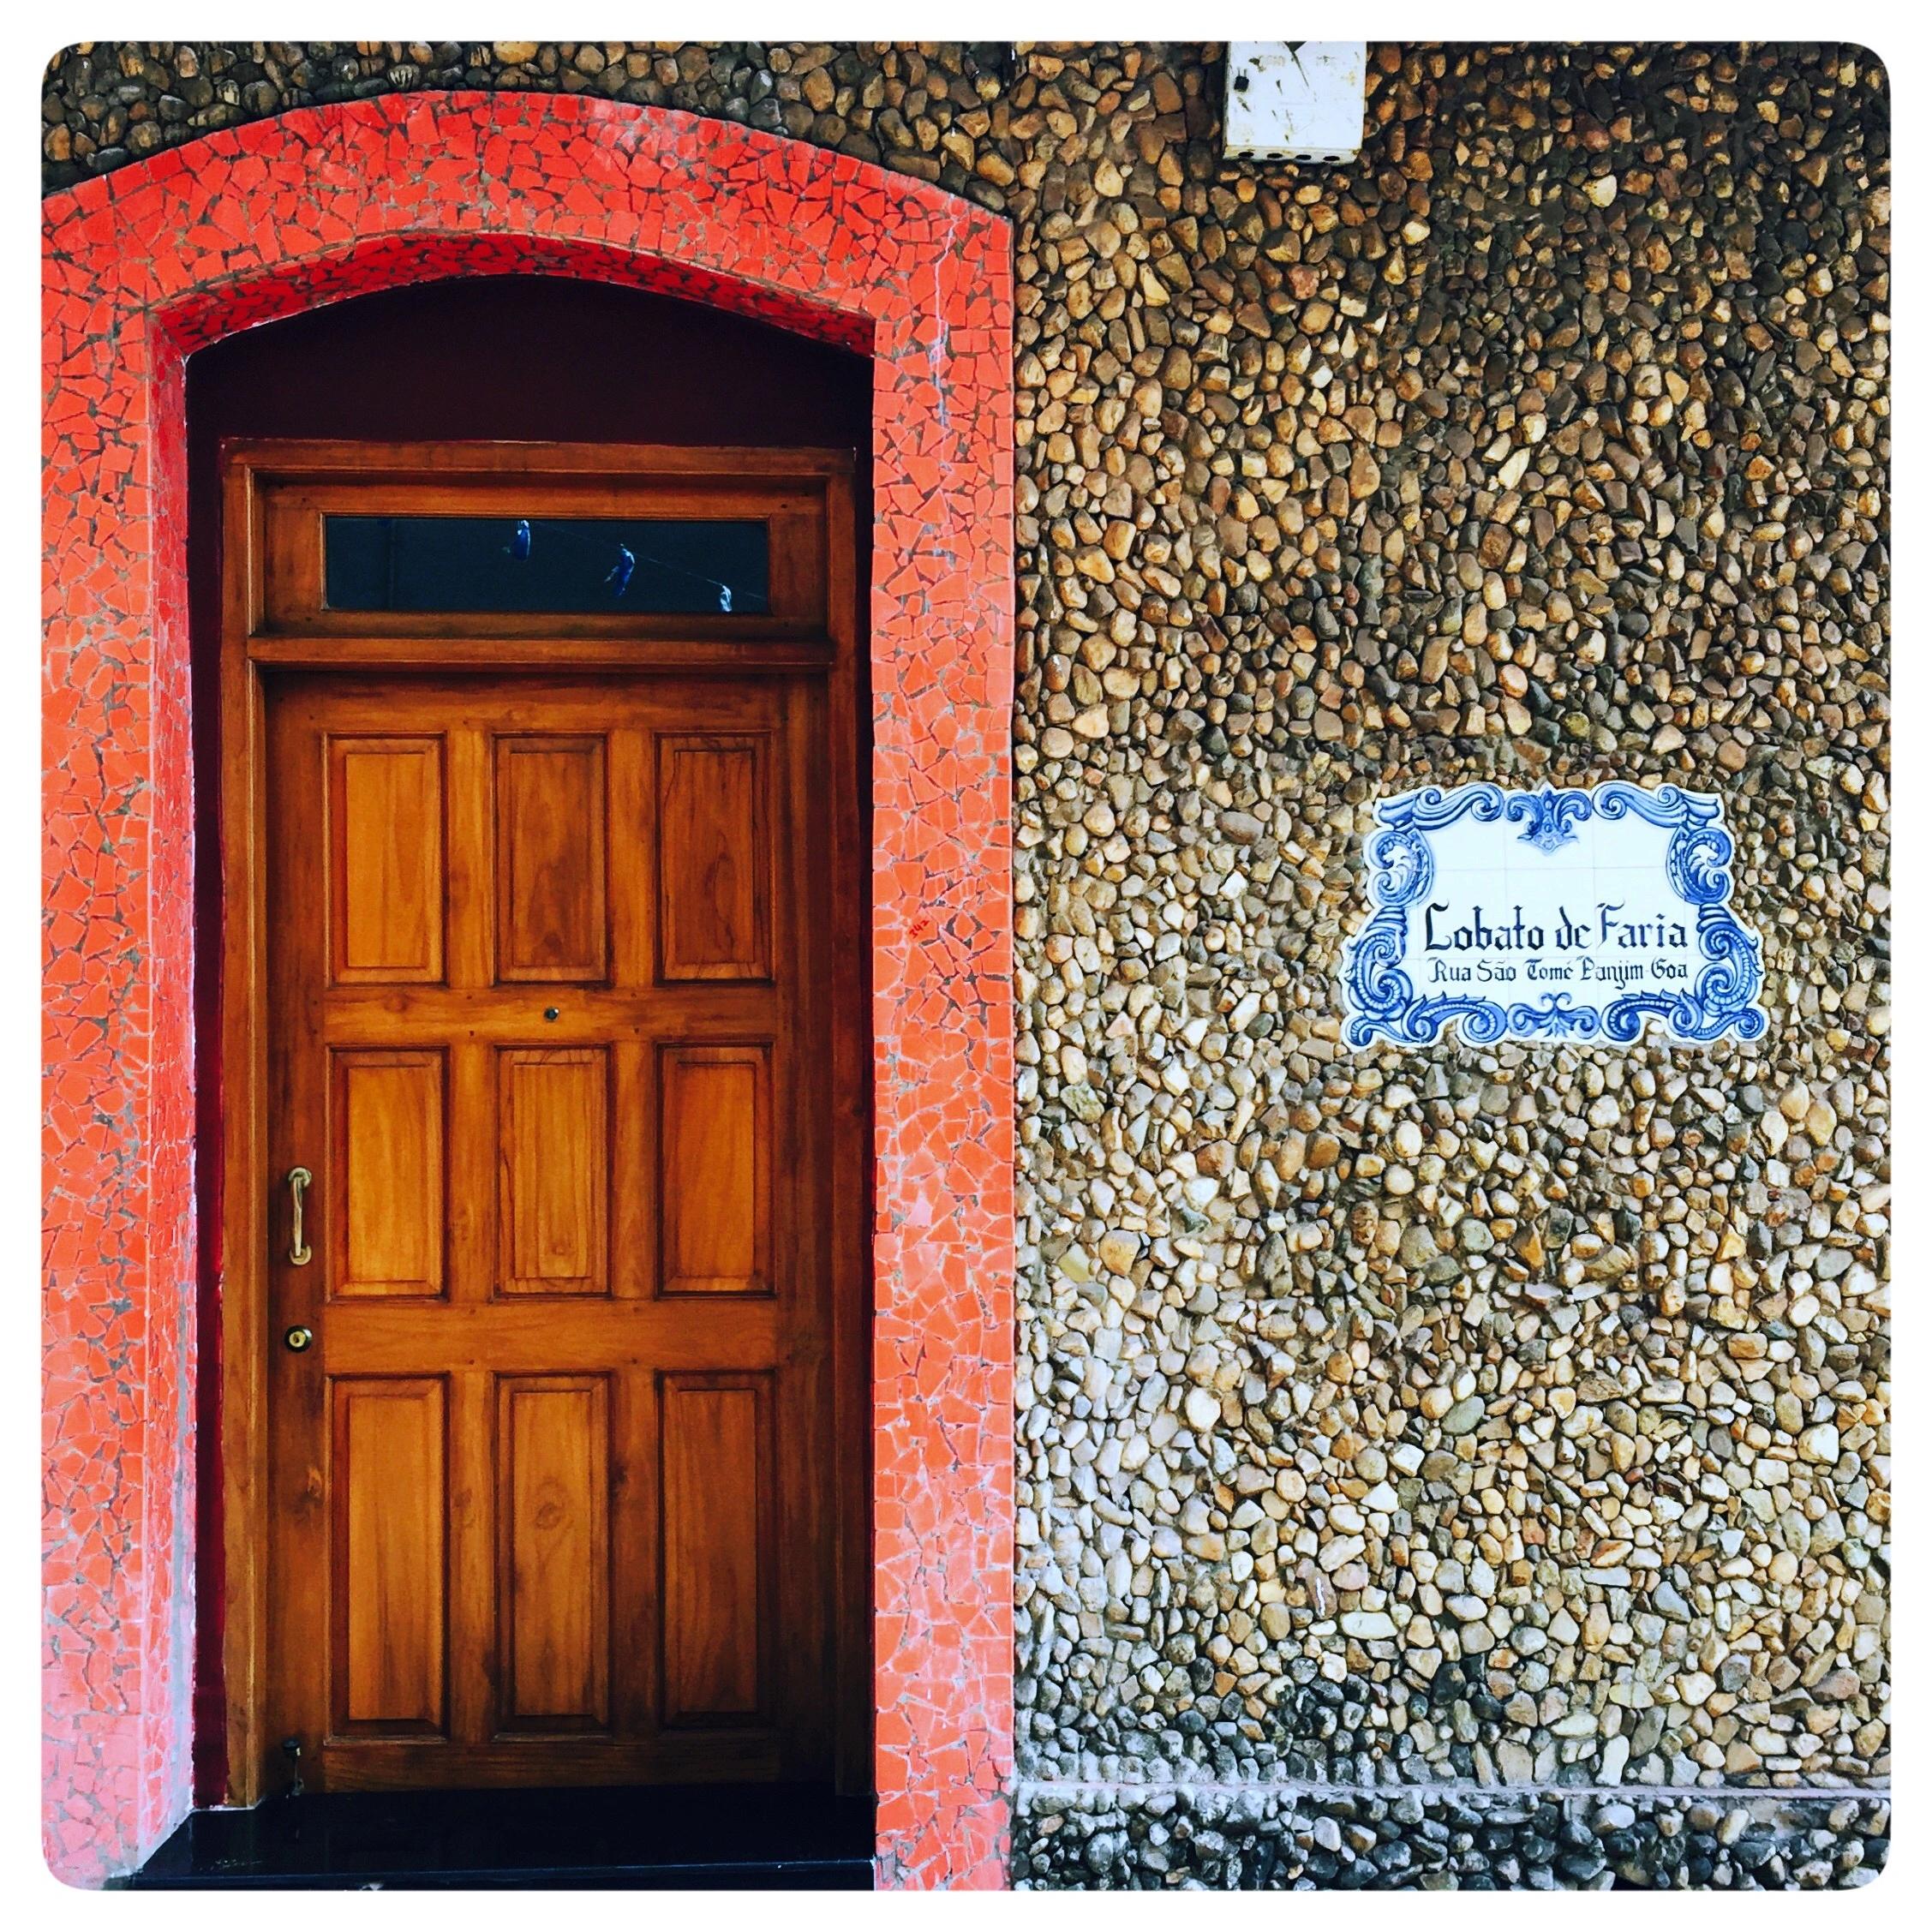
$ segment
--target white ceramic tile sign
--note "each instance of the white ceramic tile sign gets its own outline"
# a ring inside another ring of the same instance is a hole
[[[1359,1048],[1382,1038],[1407,1045],[1432,1044],[1452,1024],[1463,1041],[1543,1040],[1634,1042],[1653,1020],[1669,1039],[1691,1044],[1763,1034],[1762,946],[1731,909],[1732,844],[1719,797],[1666,785],[1652,789],[1618,781],[1584,788],[1508,792],[1491,783],[1421,789],[1379,801],[1364,853],[1371,910],[1345,947],[1342,974],[1345,1040]]]

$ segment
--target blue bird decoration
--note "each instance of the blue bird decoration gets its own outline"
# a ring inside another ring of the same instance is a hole
[[[528,560],[531,553],[531,527],[528,518],[517,521],[513,532],[512,540],[505,553],[516,560]]]
[[[720,585],[719,606],[721,612],[728,613],[733,611],[733,594],[729,585]]]
[[[606,583],[612,586],[613,596],[621,597],[627,589],[636,565],[636,557],[628,547],[619,545],[618,561],[605,579]]]

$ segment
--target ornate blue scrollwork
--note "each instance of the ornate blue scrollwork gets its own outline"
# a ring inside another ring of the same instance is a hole
[[[1513,1003],[1507,1008],[1508,1032],[1517,1037],[1591,1038],[1599,1031],[1602,1019],[1594,1008],[1573,1007],[1569,994],[1552,991],[1538,1002],[1521,1002]]]
[[[1434,857],[1425,836],[1410,827],[1392,827],[1377,832],[1370,846],[1369,858],[1379,904],[1405,906],[1425,895],[1433,881]]]
[[[1723,824],[1721,799],[1668,784],[1652,789],[1616,780],[1591,789],[1559,790],[1546,782],[1533,792],[1508,793],[1487,781],[1445,790],[1434,785],[1379,801],[1364,856],[1373,910],[1344,950],[1342,973],[1347,1044],[1360,1048],[1379,1036],[1404,1045],[1433,1044],[1452,1023],[1466,1044],[1488,1044],[1502,1038],[1635,1042],[1652,1018],[1677,1042],[1705,1044],[1731,1033],[1745,1041],[1763,1036],[1768,1021],[1757,1000],[1764,981],[1760,943],[1731,910],[1733,840]],[[1504,1003],[1474,994],[1419,992],[1409,967],[1409,912],[1435,887],[1439,867],[1428,834],[1460,821],[1522,822],[1520,840],[1548,856],[1571,841],[1593,816],[1612,822],[1634,816],[1671,833],[1664,855],[1664,877],[1694,921],[1697,976],[1687,986],[1619,992],[1601,1007],[1576,1004],[1566,990]]]
[[[1575,840],[1574,822],[1589,816],[1588,796],[1574,791],[1559,792],[1546,781],[1535,792],[1509,794],[1505,809],[1509,819],[1528,821],[1521,839],[1546,854]]]

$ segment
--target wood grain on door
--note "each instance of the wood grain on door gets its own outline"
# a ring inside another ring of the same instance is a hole
[[[826,1768],[830,1432],[827,1363],[828,1252],[819,1220],[828,1098],[818,978],[830,910],[807,853],[822,708],[800,679],[345,679],[311,673],[279,679],[269,702],[270,946],[275,1158],[321,1174],[311,1236],[320,1265],[281,1270],[277,1321],[312,1325],[319,1345],[279,1361],[275,1419],[278,1722],[322,1742],[314,1784],[565,1780],[589,1774],[772,1776]]]

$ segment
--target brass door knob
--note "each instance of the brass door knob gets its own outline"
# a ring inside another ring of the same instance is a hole
[[[307,1326],[295,1325],[288,1329],[284,1337],[285,1346],[292,1352],[300,1353],[309,1349],[314,1339],[313,1331]]]

